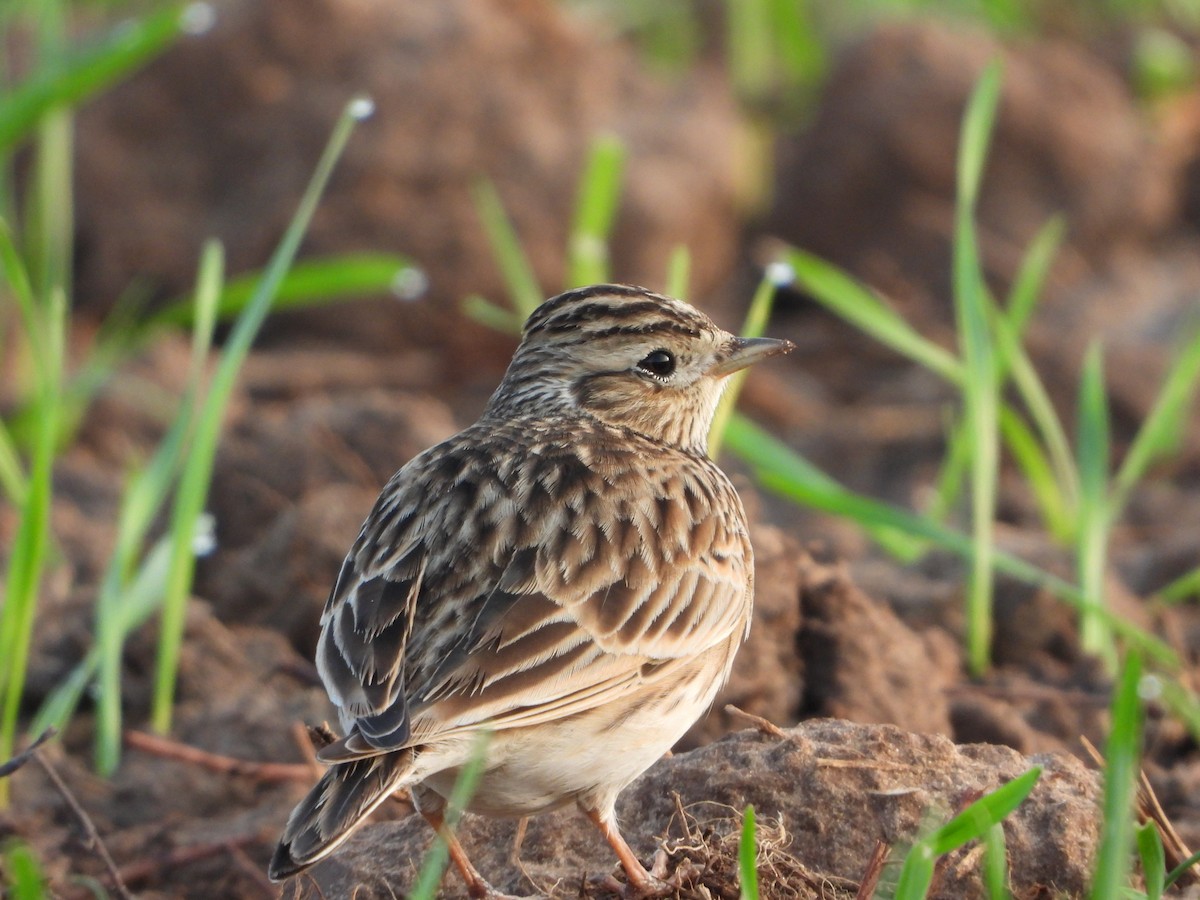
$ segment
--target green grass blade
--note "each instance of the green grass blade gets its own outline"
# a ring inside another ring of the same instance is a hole
[[[938,857],[957,849],[972,840],[983,839],[1026,799],[1041,775],[1041,767],[1035,767],[971,804],[937,831],[914,844],[906,855],[896,887],[895,900],[920,900],[926,896],[932,881],[935,861]]]
[[[735,414],[726,432],[727,447],[746,463],[764,488],[800,504],[850,519],[873,535],[875,529],[892,532],[909,540],[931,543],[968,561],[974,549],[970,538],[930,519],[856,493],[844,487],[762,429],[743,417]],[[1079,588],[1058,577],[1007,553],[997,552],[993,558],[996,571],[1049,591],[1076,609],[1082,609],[1083,599]],[[1099,610],[1100,614],[1112,629],[1161,665],[1174,669],[1180,666],[1179,658],[1167,644],[1106,610]]]
[[[1160,598],[1170,603],[1177,603],[1193,597],[1200,597],[1200,566],[1171,582],[1158,593]]]
[[[122,609],[131,602],[129,578],[155,516],[164,508],[182,458],[186,439],[193,430],[196,400],[201,394],[205,363],[211,346],[224,268],[223,250],[219,242],[210,240],[203,247],[195,295],[194,328],[188,384],[173,423],[149,465],[132,480],[124,495],[115,551],[102,583],[97,603],[96,646],[97,653],[95,762],[98,773],[107,777],[117,769],[122,743],[121,662],[130,616]],[[190,546],[196,544],[194,534]]]
[[[623,142],[614,135],[602,135],[592,142],[581,180],[567,252],[567,289],[610,281],[609,239],[619,204],[626,152]]]
[[[1074,510],[1063,493],[1063,489],[1052,464],[1044,453],[1043,448],[1023,419],[1010,408],[1002,407],[999,422],[1003,440],[1033,493],[1048,529],[1053,537],[1062,544],[1067,544],[1073,539],[1075,528]]]
[[[1105,608],[1105,581],[1110,520],[1108,499],[1109,435],[1109,416],[1104,382],[1102,349],[1098,344],[1093,344],[1086,355],[1080,386],[1078,438],[1078,466],[1080,477],[1079,529],[1076,554],[1079,581],[1086,605],[1080,624],[1082,648],[1087,652],[1098,655],[1112,668],[1116,662],[1112,636],[1104,621],[1095,615],[1095,610]]]
[[[153,546],[146,556],[133,579],[122,591],[120,604],[116,605],[117,629],[124,639],[143,625],[160,609],[170,560],[170,546],[165,536]],[[31,732],[40,733],[50,726],[62,729],[70,719],[86,691],[98,677],[102,662],[100,645],[95,644],[87,653],[82,661],[52,691],[34,717],[30,728]],[[205,534],[211,533],[211,520],[204,524]],[[203,536],[198,529],[198,540]]]
[[[918,559],[928,542],[909,527],[910,522],[884,521],[885,517],[859,516],[847,511],[842,501],[855,496],[836,481],[744,417],[734,412],[725,430],[725,440],[730,450],[753,468],[765,487],[793,500],[854,519],[880,546],[899,559],[909,560]],[[858,498],[869,504],[877,502],[862,498]]]
[[[970,469],[972,533],[974,546],[967,604],[967,652],[969,668],[978,675],[989,667],[992,629],[992,552],[998,470],[998,387],[996,363],[988,326],[987,300],[975,231],[974,214],[990,134],[999,98],[1001,69],[993,62],[985,71],[968,104],[963,123],[958,160],[958,196],[953,253],[953,289],[964,376],[961,388],[971,447]]]
[[[446,829],[453,833],[457,826],[463,812],[477,788],[486,764],[487,748],[491,735],[489,731],[483,730],[476,736],[468,762],[460,771],[447,802],[444,820]],[[408,900],[433,900],[437,895],[439,883],[448,860],[448,845],[440,833],[426,855]]]
[[[1008,867],[1006,841],[1002,824],[996,823],[988,830],[983,839],[984,845],[984,855],[982,873],[985,890],[989,900],[1011,900],[1011,893],[1008,886]]]
[[[1112,706],[1112,725],[1106,749],[1103,810],[1104,816],[1091,895],[1092,900],[1118,900],[1127,886],[1134,832],[1134,801],[1138,774],[1143,712],[1138,692],[1141,679],[1142,661],[1137,651],[1130,651],[1127,656],[1117,684]]]
[[[1178,865],[1168,874],[1164,883],[1164,889],[1170,888],[1180,878],[1195,866],[1200,863],[1200,851],[1196,851]]]
[[[337,123],[296,212],[271,259],[253,297],[233,327],[199,413],[193,442],[180,480],[171,520],[173,555],[163,607],[152,714],[153,727],[161,733],[169,733],[186,605],[195,565],[192,540],[206,497],[225,407],[243,361],[271,307],[272,300],[294,258],[302,238],[331,173],[353,129],[356,120],[370,113],[370,101],[360,97],[350,102]]]
[[[743,370],[728,376],[726,387],[716,410],[709,433],[708,446],[709,456],[714,459],[718,457],[726,428],[735,407],[748,372]],[[745,319],[739,333],[743,337],[753,338],[762,336],[768,322],[777,287],[768,270],[761,280],[750,302]]]
[[[338,302],[353,298],[380,295],[393,290],[407,273],[420,271],[405,257],[389,254],[355,254],[323,259],[298,261],[280,284],[273,306],[274,311]],[[222,289],[216,309],[218,319],[223,322],[236,318],[247,306],[262,275],[256,272],[230,279]],[[191,297],[173,300],[149,319],[147,326],[191,326],[194,320],[195,306]]]
[[[1041,767],[1036,766],[972,803],[928,839],[935,855],[940,856],[957,849],[972,840],[983,838],[992,827],[999,824],[1026,799],[1038,780],[1042,771]]]
[[[1166,867],[1164,846],[1157,827],[1154,822],[1148,822],[1136,830],[1136,839],[1143,872],[1147,900],[1160,900],[1165,889]]]
[[[1058,486],[1064,513],[1073,521],[1076,517],[1079,493],[1079,475],[1066,433],[1045,387],[1032,362],[1020,342],[1019,333],[1005,316],[998,314],[992,318],[993,332],[997,349],[1029,414],[1048,457]]]
[[[1177,448],[1200,377],[1200,330],[1198,328],[1172,366],[1150,411],[1138,431],[1114,479],[1112,502],[1114,518],[1120,515],[1132,490],[1153,463]]]
[[[484,177],[473,183],[472,194],[476,209],[501,272],[515,311],[522,322],[541,303],[544,298],[534,272],[494,185]]]
[[[33,185],[26,211],[26,260],[37,295],[45,297],[55,288],[69,294],[74,243],[74,224],[72,184],[73,125],[70,110],[56,109],[45,116],[39,125],[33,163]]]
[[[794,273],[796,283],[815,299],[837,315],[895,351],[934,372],[952,384],[960,385],[964,378],[963,367],[953,354],[919,334],[901,317],[845,272],[813,255],[801,250],[788,248],[783,257]]]
[[[1027,249],[1010,288],[1005,307],[1005,317],[1014,334],[1022,334],[1035,307],[1056,254],[1066,234],[1066,222],[1062,216],[1054,216],[1040,229]]]
[[[12,757],[38,600],[50,538],[50,515],[53,492],[53,467],[58,429],[58,401],[61,384],[65,319],[65,298],[57,292],[50,300],[45,318],[45,333],[41,341],[44,355],[39,366],[38,404],[41,412],[33,450],[28,487],[12,545],[0,619],[0,759]],[[8,806],[8,780],[0,778],[0,809]]]
[[[930,846],[924,841],[917,841],[906,855],[898,878],[892,900],[924,900],[932,883],[936,858]]]
[[[753,804],[745,808],[738,852],[738,861],[740,881],[740,900],[759,900],[759,891],[757,869],[757,849],[755,812]]]
[[[181,33],[181,8],[173,6],[167,9],[115,28],[108,39],[68,59],[60,66],[36,72],[33,76],[0,96],[0,152],[7,151],[33,131],[39,121],[52,109],[77,106],[81,101],[105,89],[164,50]]]
[[[673,249],[669,258],[665,289],[666,295],[677,298],[684,298],[688,295],[690,286],[691,256],[690,251],[686,245],[677,245]]]
[[[462,300],[462,311],[469,317],[483,325],[504,334],[520,334],[522,330],[523,320],[511,311],[492,303],[479,295],[469,295]]]
[[[43,872],[40,862],[29,846],[22,842],[14,841],[5,846],[6,865],[4,874],[8,883],[6,895],[11,900],[43,900],[49,895],[47,891],[47,880]]]
[[[28,486],[25,472],[11,435],[3,420],[0,420],[0,488],[16,508],[24,504],[27,494]]]

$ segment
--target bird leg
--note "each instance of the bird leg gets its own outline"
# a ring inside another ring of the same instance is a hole
[[[674,892],[673,886],[666,881],[666,854],[656,854],[652,871],[647,871],[623,837],[613,821],[595,809],[580,807],[585,814],[601,832],[616,854],[627,876],[628,886],[624,893],[627,898],[644,898],[664,895]]]
[[[445,824],[444,811],[440,808],[435,810],[420,809],[421,814],[438,835],[446,842],[450,859],[460,874],[466,886],[468,895],[475,900],[519,900],[496,890],[487,882],[470,861],[464,849],[451,829]]]

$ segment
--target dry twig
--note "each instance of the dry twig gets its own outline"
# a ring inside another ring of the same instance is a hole
[[[57,729],[50,727],[45,730],[29,747],[2,765],[0,765],[0,778],[10,776],[34,758],[39,747],[57,734]]]
[[[297,781],[306,783],[312,780],[312,771],[308,764],[258,762],[239,759],[209,752],[175,741],[150,734],[131,730],[125,732],[125,741],[131,747],[158,756],[200,766],[219,773],[245,776],[268,782]]]
[[[747,712],[732,704],[727,704],[724,708],[725,712],[735,717],[743,719],[755,727],[762,733],[781,740],[787,737],[786,732],[778,726],[763,717]]]
[[[94,849],[104,865],[112,880],[116,893],[124,900],[133,900],[132,894],[128,890],[119,870],[90,817],[80,804],[56,770],[38,751],[36,742],[31,749],[33,759],[37,761],[83,827],[86,837],[85,845]]]

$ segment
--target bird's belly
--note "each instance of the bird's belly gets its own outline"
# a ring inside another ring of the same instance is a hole
[[[539,814],[579,800],[602,806],[666,753],[710,705],[724,678],[718,670],[705,678],[692,677],[672,690],[648,693],[642,703],[614,703],[565,718],[529,727],[502,730],[493,735],[487,751],[488,765],[467,807],[471,812],[500,817],[518,817]],[[449,797],[460,771],[457,767],[429,775],[423,784],[443,797]]]

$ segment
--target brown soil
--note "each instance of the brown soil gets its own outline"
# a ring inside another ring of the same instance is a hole
[[[1180,199],[1197,172],[1197,130],[1186,105],[1148,122],[1111,65],[1068,43],[1030,43],[1015,49],[927,24],[891,25],[847,49],[811,128],[782,149],[776,206],[764,228],[737,221],[732,147],[739,126],[721,80],[701,76],[671,85],[644,71],[632,50],[596,35],[541,0],[366,4],[345,0],[227,0],[214,30],[181,45],[88,109],[79,122],[80,289],[85,309],[106,309],[136,275],[159,297],[185,289],[204,235],[224,237],[234,270],[260,265],[278,235],[338,108],[351,93],[371,91],[380,112],[356,136],[306,244],[306,253],[387,249],[411,254],[429,274],[430,292],[418,302],[374,301],[276,319],[240,379],[208,503],[217,520],[218,550],[200,562],[182,662],[174,742],[247,762],[289,763],[290,768],[230,770],[130,745],[113,780],[90,773],[91,710],[41,752],[77,797],[137,897],[274,897],[264,869],[290,808],[314,779],[302,727],[332,717],[310,661],[324,594],[382,482],[411,455],[467,423],[481,408],[512,350],[512,338],[487,332],[457,312],[465,293],[502,294],[468,195],[481,172],[497,181],[544,284],[557,284],[575,176],[589,134],[612,128],[630,143],[630,171],[614,248],[617,275],[659,287],[672,244],[691,244],[697,300],[732,325],[742,300],[736,247],[766,231],[818,250],[882,288],[927,335],[953,341],[946,285],[956,126],[966,92],[991,53],[1006,55],[1006,89],[981,210],[984,252],[998,288],[1013,278],[1018,250],[1048,213],[1066,212],[1070,236],[1030,335],[1036,358],[1068,411],[1081,349],[1098,334],[1108,341],[1118,450],[1146,411],[1200,281],[1193,209]],[[1050,596],[1000,580],[994,670],[983,680],[965,676],[961,650],[962,566],[936,553],[911,566],[891,561],[851,526],[760,493],[728,459],[752,515],[758,586],[754,630],[713,713],[623,795],[619,812],[627,837],[645,860],[664,848],[685,897],[736,897],[736,843],[742,809],[753,802],[760,818],[759,872],[765,897],[854,897],[879,843],[895,848],[882,877],[920,831],[1036,763],[1046,769],[1032,797],[1005,825],[1015,897],[1083,896],[1097,840],[1099,776],[1081,761],[1080,735],[1103,746],[1111,683],[1079,650],[1073,616]],[[918,504],[941,460],[947,389],[794,296],[771,327],[801,349],[748,383],[747,410],[841,482],[904,505]],[[186,373],[187,341],[165,335],[106,386],[58,469],[53,524],[62,558],[42,597],[27,699],[31,713],[89,647],[95,589],[111,549],[122,474],[157,438]],[[1200,436],[1193,426],[1180,455],[1137,494],[1112,546],[1111,598],[1120,612],[1174,644],[1195,681],[1200,622],[1194,607],[1165,608],[1150,595],[1200,560]],[[565,812],[534,819],[517,854],[514,824],[467,817],[462,835],[478,866],[503,890],[564,896],[603,895],[588,877],[618,872],[607,848],[581,817]],[[390,897],[406,891],[430,841],[427,826],[400,804],[379,813],[333,858],[283,889],[283,897]],[[36,848],[58,897],[90,896],[80,877],[109,881],[98,854],[41,766],[27,765],[10,778],[15,805],[0,816],[0,838],[18,836]],[[1183,841],[1200,846],[1200,756],[1193,736],[1151,703],[1145,767]],[[1005,482],[1000,537],[1008,549],[1069,577],[1070,563],[1039,531],[1031,502],[1015,480]],[[150,625],[130,641],[124,673],[129,728],[146,728],[156,636]],[[971,844],[939,865],[935,897],[979,897],[980,849]],[[16,529],[13,510],[0,507],[0,557]],[[443,895],[460,897],[461,885],[448,876]],[[787,729],[755,728],[747,713]]]

